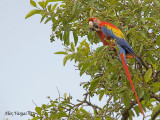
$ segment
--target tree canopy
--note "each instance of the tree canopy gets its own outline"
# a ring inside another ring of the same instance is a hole
[[[121,62],[115,52],[110,50],[111,46],[106,46],[98,47],[94,50],[90,49],[92,45],[101,42],[96,33],[89,30],[88,19],[92,17],[96,17],[103,21],[110,22],[122,30],[129,44],[130,44],[143,65],[143,67],[133,59],[128,59],[130,73],[144,112],[151,111],[147,118],[153,120],[160,115],[160,96],[159,92],[160,88],[160,0],[85,0],[44,0],[37,3],[32,0],[30,0],[31,5],[35,8],[28,13],[25,18],[28,18],[36,14],[40,14],[42,17],[40,21],[45,23],[52,22],[52,33],[50,38],[51,42],[58,40],[62,41],[64,45],[64,51],[57,52],[54,54],[64,54],[63,64],[65,65],[68,60],[75,61],[75,66],[80,72],[80,76],[84,74],[90,75],[90,80],[82,83],[81,84],[86,91],[84,94],[84,99],[76,101],[78,103],[72,103],[72,96],[65,95],[54,100],[50,98],[50,104],[44,104],[40,107],[35,108],[36,111],[33,115],[33,120],[42,119],[72,119],[77,120],[81,119],[106,120],[115,120],[120,119],[125,120],[129,119],[132,120],[136,115],[140,117],[141,113],[137,104],[132,90],[123,70]],[[99,102],[102,98],[106,98],[106,103],[101,107],[94,104],[89,100],[94,96],[99,96]],[[93,112],[86,111],[84,106],[90,106],[93,110]],[[80,37],[85,39],[83,41],[79,41]]]

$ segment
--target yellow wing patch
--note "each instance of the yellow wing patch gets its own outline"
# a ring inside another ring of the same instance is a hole
[[[109,25],[104,25],[108,27],[106,28],[109,29],[109,30],[114,32],[112,33],[116,36],[120,38],[124,38],[125,40],[124,34],[117,28],[115,28]]]

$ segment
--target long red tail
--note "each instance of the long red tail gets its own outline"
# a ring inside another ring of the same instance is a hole
[[[120,54],[123,66],[127,77],[130,83],[130,85],[133,90],[134,91],[136,100],[143,115],[145,117],[144,113],[142,109],[141,105],[136,92],[131,78],[128,68],[127,64],[125,62],[124,55],[122,54]]]

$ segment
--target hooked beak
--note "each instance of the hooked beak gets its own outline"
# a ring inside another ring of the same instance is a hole
[[[92,31],[96,30],[94,31],[100,31],[97,25],[95,24],[91,21],[89,21],[89,26]]]
[[[94,31],[93,22],[91,21],[89,21],[89,24],[90,30]]]
[[[93,22],[91,21],[89,21],[89,27],[92,28],[93,28]]]

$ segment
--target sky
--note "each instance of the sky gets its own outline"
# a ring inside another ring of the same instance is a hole
[[[83,99],[83,93],[86,93],[80,85],[79,87],[80,82],[88,81],[90,79],[88,75],[79,76],[79,71],[75,70],[74,62],[68,62],[64,68],[63,63],[63,55],[59,55],[53,54],[58,51],[63,51],[63,47],[61,42],[57,40],[51,44],[50,40],[51,28],[51,23],[47,24],[40,23],[40,15],[36,15],[28,19],[25,19],[26,14],[34,8],[30,4],[29,0],[0,0],[0,13],[1,17],[0,22],[0,81],[0,93],[1,97],[0,102],[0,119],[4,120],[7,118],[10,120],[26,120],[32,118],[28,115],[20,116],[15,113],[20,112],[34,111],[35,107],[36,107],[34,103],[39,106],[46,104],[50,101],[45,97],[49,96],[53,99],[55,99],[59,96],[58,94],[57,87],[62,97],[64,93],[71,94],[73,97],[73,101],[76,101],[78,99]],[[98,99],[94,99],[94,102],[99,104],[100,106],[102,102],[98,103]],[[8,114],[13,112],[13,116]]]
[[[57,87],[62,97],[64,93],[70,94],[74,96],[73,100],[82,99],[84,93],[83,88],[79,86],[80,82],[86,81],[90,78],[84,75],[81,78],[79,75],[79,71],[75,71],[74,62],[68,62],[64,68],[63,63],[63,55],[59,55],[53,54],[58,51],[62,51],[64,47],[61,44],[61,42],[57,41],[53,43],[50,42],[51,24],[40,24],[40,15],[36,15],[30,18],[25,20],[25,17],[28,12],[34,8],[30,4],[29,0],[0,0],[0,13],[1,17],[0,22],[0,57],[0,93],[1,97],[0,102],[0,119],[4,120],[7,118],[10,120],[24,120],[32,118],[28,115],[23,116],[12,114],[15,116],[9,115],[9,112],[21,112],[34,111],[35,106],[32,100],[39,106],[46,104],[50,101],[45,97],[49,96],[53,99],[57,99],[58,95]]]

